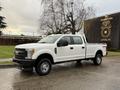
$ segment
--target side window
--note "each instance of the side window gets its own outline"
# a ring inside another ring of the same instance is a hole
[[[82,44],[83,42],[80,36],[73,36],[74,45],[75,44]]]
[[[72,44],[71,37],[69,36],[65,36],[62,38],[60,38],[65,40],[69,43],[67,44]]]

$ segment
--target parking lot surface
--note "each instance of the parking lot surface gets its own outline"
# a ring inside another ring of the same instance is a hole
[[[54,65],[52,70],[50,74],[46,76],[38,76],[34,71],[32,72],[27,73],[23,72],[16,68],[14,68],[0,69],[0,90],[120,90],[120,57],[105,57],[103,60],[102,64],[100,66],[96,66],[90,61],[85,61],[81,63],[83,64],[76,64],[76,62],[72,62],[61,64]]]

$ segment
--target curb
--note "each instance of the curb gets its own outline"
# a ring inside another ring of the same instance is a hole
[[[0,69],[5,68],[10,68],[17,67],[19,65],[15,64],[0,64]]]

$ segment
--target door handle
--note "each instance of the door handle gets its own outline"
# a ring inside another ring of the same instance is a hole
[[[70,47],[70,49],[75,49],[72,47]]]
[[[82,50],[83,49],[86,47],[82,46]]]

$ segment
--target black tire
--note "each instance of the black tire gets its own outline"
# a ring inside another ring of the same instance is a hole
[[[77,64],[81,64],[81,61],[83,60],[77,60],[76,62]]]
[[[96,65],[100,65],[102,62],[102,55],[100,54],[96,54],[95,58],[93,59],[93,63]]]
[[[51,61],[47,58],[42,58],[35,67],[35,69],[38,75],[42,76],[45,75],[49,74],[49,73],[51,70],[52,64],[51,66]]]

